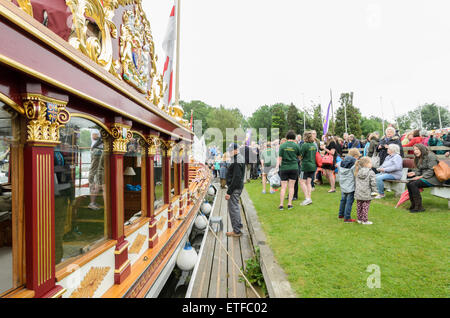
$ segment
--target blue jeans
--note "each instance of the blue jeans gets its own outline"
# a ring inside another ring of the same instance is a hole
[[[376,181],[377,189],[379,194],[384,195],[384,185],[383,181],[386,180],[394,180],[396,179],[393,175],[385,173],[381,173],[376,175]]]
[[[350,219],[351,217],[351,213],[352,207],[354,200],[354,192],[346,193],[342,193],[341,199],[340,203],[339,216],[344,216],[344,219]]]

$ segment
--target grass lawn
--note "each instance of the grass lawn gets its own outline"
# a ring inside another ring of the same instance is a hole
[[[409,201],[396,209],[395,205],[398,200],[392,192],[387,192],[385,199],[372,201],[369,211],[369,219],[374,225],[363,225],[355,223],[345,224],[338,216],[341,193],[338,186],[336,193],[327,193],[329,185],[316,186],[316,190],[312,194],[313,204],[304,207],[299,205],[305,198],[299,188],[299,200],[294,202],[294,209],[287,210],[287,199],[284,203],[285,210],[279,212],[279,192],[262,194],[261,180],[253,181],[245,186],[252,200],[265,233],[277,260],[287,274],[291,285],[298,297],[450,297],[449,243],[450,215],[447,206],[447,200],[431,196],[428,188],[422,194],[425,213],[408,213]],[[381,288],[369,288],[367,282],[370,276],[375,274],[374,270],[366,271],[371,264],[379,265]],[[352,212],[352,217],[356,219],[356,200]]]

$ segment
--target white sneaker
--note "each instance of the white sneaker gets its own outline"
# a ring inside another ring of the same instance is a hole
[[[370,221],[365,221],[367,222],[363,222],[361,223],[365,225],[369,225],[374,224]]]
[[[377,195],[377,197],[376,195],[374,199],[381,199],[385,197],[385,195]]]
[[[359,220],[357,220],[358,225],[359,224],[362,224],[363,222]]]
[[[312,203],[312,200],[310,199],[306,199],[300,204],[303,206],[304,206],[308,205]]]
[[[100,210],[100,208],[97,204],[93,203],[90,203],[88,206],[89,209],[94,210]]]

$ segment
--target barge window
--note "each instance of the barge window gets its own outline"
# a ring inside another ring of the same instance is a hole
[[[185,171],[184,156],[182,157],[183,161],[180,161],[180,166],[181,166],[180,170],[181,174],[181,182],[180,189],[182,192],[185,188]]]
[[[69,123],[64,127],[60,129],[60,144],[55,148],[54,157],[55,203],[55,265],[87,252],[95,245],[105,240],[108,234],[107,225],[107,213],[105,206],[107,195],[105,185],[105,163],[108,159],[108,155],[104,152],[103,139],[100,133],[101,127],[92,121],[77,117],[72,117]]]
[[[171,181],[170,179],[171,185],[171,191],[170,198],[177,194],[175,188],[175,179],[176,175],[175,168],[176,164],[174,159],[174,155],[175,153],[173,150],[170,162],[170,171]]]
[[[179,186],[180,180],[179,171],[178,166],[179,168],[179,158],[178,154],[179,152],[178,147],[174,147],[172,151],[171,158],[171,196],[175,196],[180,194],[179,191]]]
[[[154,212],[158,209],[163,206],[164,202],[163,189],[163,174],[162,153],[160,147],[158,146],[156,150],[156,153],[154,157]]]
[[[127,145],[127,151],[124,157],[123,171],[124,179],[124,219],[125,225],[131,224],[131,223],[142,215],[141,208],[142,178],[146,178],[142,174],[142,165],[145,161],[144,152],[141,145],[142,141],[140,136],[134,133],[133,136]]]
[[[11,186],[11,172],[10,155],[13,138],[12,133],[12,122],[11,115],[3,109],[4,104],[0,100],[0,295],[14,287],[13,280],[13,246],[12,223],[13,215],[12,196],[16,195]]]

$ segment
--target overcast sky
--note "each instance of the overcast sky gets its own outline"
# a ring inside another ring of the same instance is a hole
[[[278,102],[293,103],[300,107],[309,106],[312,100],[327,107],[332,89],[334,110],[339,106],[338,98],[342,92],[354,91],[354,103],[365,116],[376,115],[390,120],[396,115],[402,114],[422,103],[433,102],[446,107],[450,106],[450,0],[216,0],[181,0],[180,98],[185,101],[200,100],[212,106],[238,107],[245,116],[250,116],[259,106]],[[161,45],[167,28],[168,18],[174,0],[143,0],[144,8],[151,25],[160,65],[159,69],[162,74],[164,56]]]

